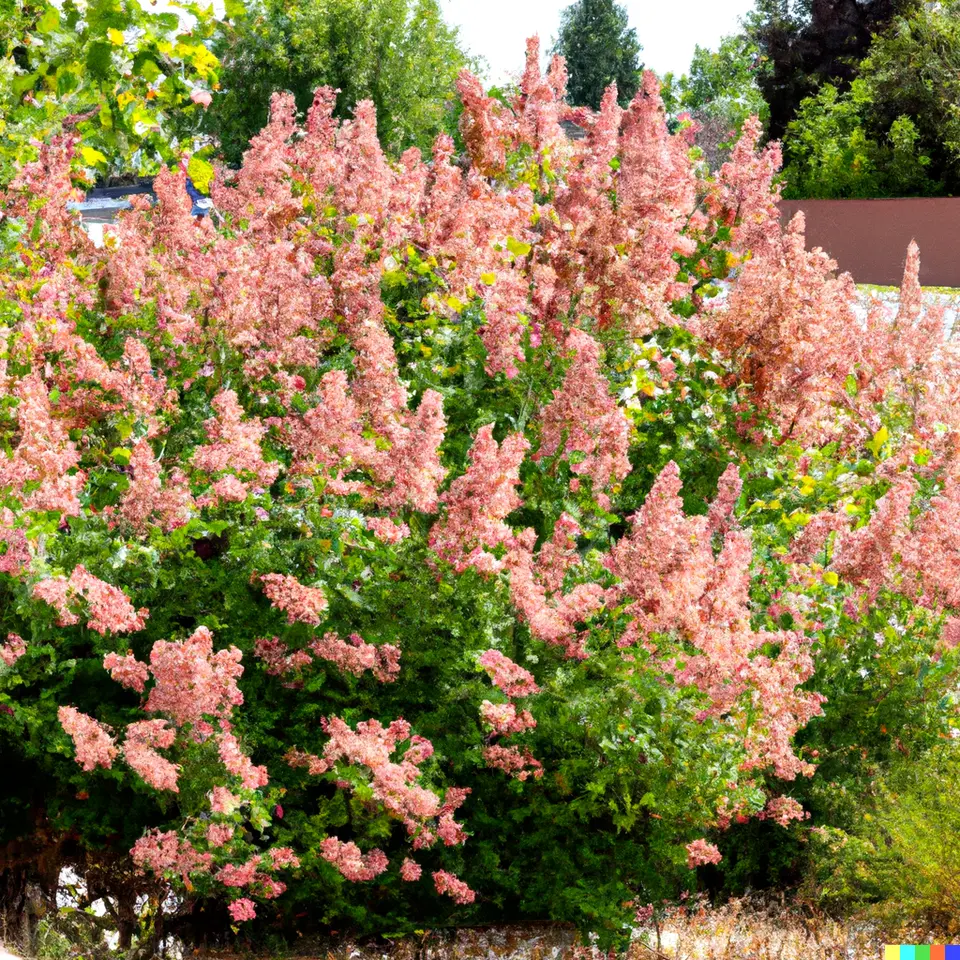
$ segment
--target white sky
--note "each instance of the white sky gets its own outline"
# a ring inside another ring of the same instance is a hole
[[[753,0],[618,0],[628,11],[631,22],[643,47],[641,58],[645,65],[660,74],[670,71],[678,74],[686,72],[696,45],[715,48],[722,37],[737,30],[739,19],[753,8]],[[522,70],[526,37],[539,33],[543,52],[549,49],[557,33],[560,12],[571,0],[442,0],[443,13],[448,22],[459,27],[462,43],[472,54],[484,57],[489,65],[489,81],[498,83],[509,74]]]

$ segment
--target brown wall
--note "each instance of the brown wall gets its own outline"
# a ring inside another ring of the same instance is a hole
[[[781,201],[780,208],[785,223],[799,210],[803,210],[806,217],[807,248],[820,246],[836,260],[842,270],[849,271],[857,282],[896,286],[901,282],[907,247],[911,239],[915,239],[920,248],[921,262],[920,280],[923,285],[960,287],[960,198],[911,198],[905,199],[851,200],[799,200]]]

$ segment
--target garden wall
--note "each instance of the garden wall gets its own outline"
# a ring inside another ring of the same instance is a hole
[[[924,286],[960,287],[960,198],[910,198],[906,199],[830,200],[800,200],[782,201],[780,207],[783,220],[787,221],[800,209],[806,214],[807,247],[821,246],[838,262],[840,269],[851,272],[857,282],[897,286],[902,278],[907,247],[911,239],[915,239],[920,247],[921,259],[920,281]]]

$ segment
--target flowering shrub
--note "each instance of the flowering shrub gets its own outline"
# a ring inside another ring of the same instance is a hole
[[[53,141],[4,196],[1,514],[3,608],[0,737],[17,775],[2,803],[3,832],[98,874],[99,888],[128,905],[140,891],[155,899],[153,936],[266,919],[290,930],[344,923],[371,929],[446,916],[552,915],[613,934],[631,919],[626,901],[653,902],[722,862],[723,831],[736,821],[776,831],[805,816],[791,792],[816,773],[815,757],[797,748],[797,733],[831,707],[817,687],[819,660],[878,621],[905,637],[938,685],[954,674],[959,358],[937,315],[922,308],[912,252],[899,316],[874,309],[858,329],[852,285],[821,252],[804,249],[802,219],[781,232],[775,204],[776,147],[758,153],[753,123],[715,178],[690,159],[691,130],[669,134],[653,75],[625,111],[611,88],[598,113],[565,107],[562,60],[541,76],[532,42],[519,94],[511,105],[488,97],[469,74],[460,83],[471,168],[464,173],[442,136],[428,165],[413,150],[392,166],[381,153],[369,104],[344,124],[331,120],[332,91],[320,89],[303,126],[284,95],[235,174],[221,169],[213,193],[224,223],[194,222],[179,172],[157,177],[158,202],[126,213],[104,249],[94,249],[67,211],[71,141]],[[567,141],[558,123],[570,116],[588,130],[584,141]],[[739,267],[728,298],[714,282]]]

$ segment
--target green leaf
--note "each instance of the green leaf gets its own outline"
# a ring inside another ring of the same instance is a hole
[[[531,252],[532,248],[530,244],[519,241],[512,237],[507,237],[507,250],[516,257],[522,257],[527,255]]]
[[[57,26],[60,20],[60,14],[56,7],[49,5],[37,22],[36,29],[38,33],[49,33]]]
[[[107,157],[101,151],[89,146],[83,146],[80,151],[83,162],[88,166],[107,165]]]
[[[889,432],[886,426],[882,426],[878,432],[874,436],[867,444],[868,449],[873,453],[875,457],[879,458],[881,451],[883,447],[889,439]]]

